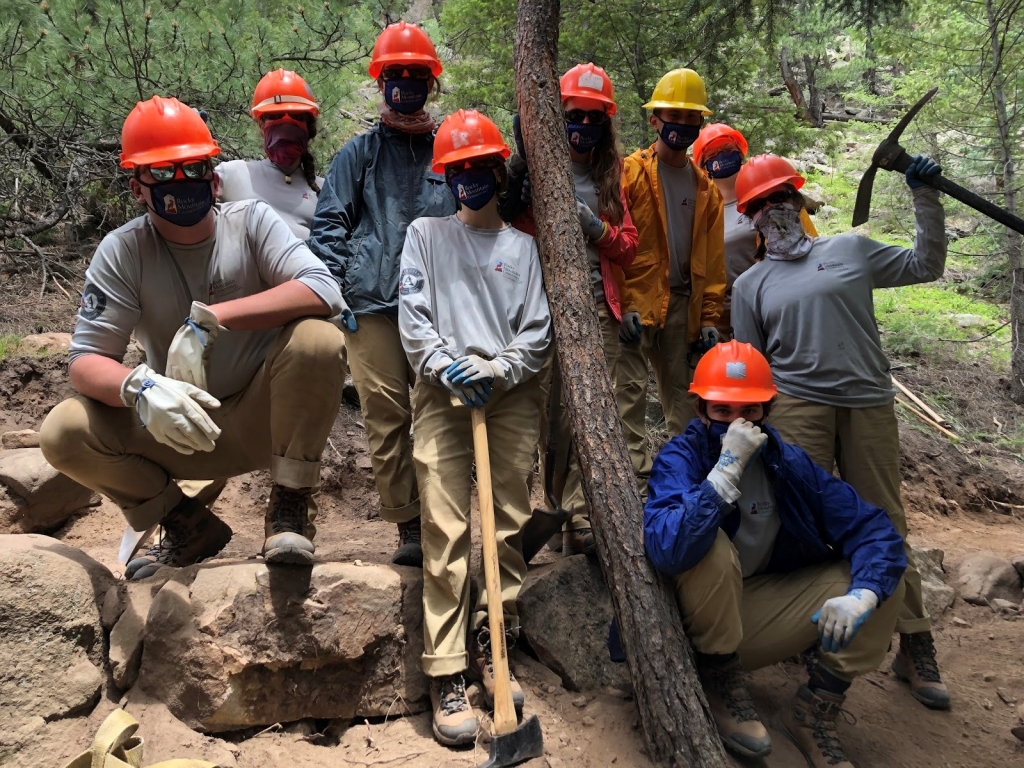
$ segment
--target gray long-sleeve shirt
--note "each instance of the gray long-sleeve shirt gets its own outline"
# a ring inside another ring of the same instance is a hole
[[[447,365],[460,357],[472,354],[498,362],[505,370],[504,387],[509,389],[539,373],[551,340],[551,322],[535,238],[509,226],[499,230],[472,228],[453,215],[441,218],[420,218],[410,224],[401,258],[399,326],[404,349],[417,375],[435,383]]]
[[[148,365],[158,372],[164,372],[169,344],[190,313],[192,300],[212,304],[254,295],[292,280],[299,280],[330,306],[332,316],[341,312],[342,300],[337,281],[272,208],[264,202],[253,200],[215,205],[216,225],[214,237],[193,247],[175,246],[173,253],[145,214],[105,236],[98,247],[87,271],[81,307],[72,340],[70,361],[87,354],[99,354],[121,362],[133,331],[145,352]],[[242,390],[257,372],[280,330],[220,332],[208,364],[209,392],[220,399]]]
[[[885,244],[854,234],[817,238],[807,256],[791,261],[763,260],[741,275],[734,284],[732,298],[732,323],[737,340],[753,344],[769,358],[778,390],[786,395],[839,407],[874,407],[888,404],[894,398],[888,360],[883,352],[874,315],[873,289],[931,282],[943,274],[947,251],[943,209],[937,190],[927,187],[915,190],[916,239],[914,249]]]

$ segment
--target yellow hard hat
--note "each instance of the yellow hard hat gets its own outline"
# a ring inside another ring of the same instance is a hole
[[[681,68],[669,72],[662,77],[655,88],[650,101],[643,105],[645,109],[684,109],[701,111],[706,117],[714,113],[706,106],[707,95],[703,79],[694,71],[689,69]]]

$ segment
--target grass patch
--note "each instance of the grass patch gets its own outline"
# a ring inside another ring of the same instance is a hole
[[[2,361],[11,355],[17,353],[21,338],[16,335],[0,335],[0,361]]]

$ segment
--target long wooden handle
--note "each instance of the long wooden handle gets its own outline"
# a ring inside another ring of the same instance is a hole
[[[518,724],[512,696],[504,623],[491,478],[485,414],[483,408],[471,408],[472,424],[481,523],[482,549],[495,686],[494,705],[494,722],[496,734],[501,735],[513,732]]]

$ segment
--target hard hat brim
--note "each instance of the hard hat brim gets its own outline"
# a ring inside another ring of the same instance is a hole
[[[751,189],[742,200],[737,199],[737,212],[743,214],[751,203],[757,200],[765,197],[787,185],[794,187],[795,190],[799,190],[805,184],[805,180],[803,176],[797,174],[788,178],[771,180]]]
[[[210,143],[189,144],[158,148],[129,155],[121,154],[120,163],[121,167],[130,169],[139,166],[145,166],[163,162],[176,162],[191,159],[209,158],[219,154],[221,150],[215,141]]]
[[[710,116],[714,114],[706,105],[693,102],[676,102],[657,100],[652,100],[643,105],[643,108],[651,110],[658,109],[682,109],[700,111],[705,116]]]
[[[369,75],[375,79],[379,77],[385,66],[392,64],[424,64],[429,66],[432,75],[436,78],[442,73],[443,69],[441,62],[436,58],[427,54],[409,53],[384,54],[373,60],[368,68]]]
[[[444,173],[447,166],[457,163],[492,155],[499,155],[506,160],[511,154],[511,150],[505,144],[486,144],[466,147],[449,152],[433,161],[432,171],[436,173]]]
[[[598,95],[591,91],[584,93],[570,91],[561,93],[561,101],[564,107],[565,102],[570,99],[576,99],[586,103],[589,108],[603,109],[609,117],[615,115],[617,111],[617,105],[615,101],[605,96]]]
[[[706,401],[746,404],[755,404],[766,403],[773,399],[778,393],[776,387],[766,388],[734,388],[715,386],[696,386],[692,384],[688,391]]]

